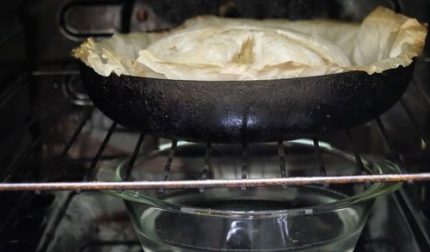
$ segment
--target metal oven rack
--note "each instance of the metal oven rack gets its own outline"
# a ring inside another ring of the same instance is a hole
[[[156,181],[99,182],[94,180],[99,160],[103,158],[103,153],[113,134],[118,131],[117,123],[112,122],[94,156],[90,158],[90,165],[83,180],[79,181],[63,182],[28,181],[21,182],[11,181],[7,173],[13,173],[19,166],[37,146],[49,132],[49,127],[30,143],[28,148],[15,156],[3,172],[5,180],[0,183],[0,191],[26,191],[31,190],[36,192],[54,190],[58,191],[63,190],[113,190],[136,189],[152,189],[163,188],[167,189],[184,188],[233,187],[287,186],[288,185],[360,183],[389,182],[414,182],[430,180],[430,172],[377,175],[331,176],[325,176],[324,161],[320,152],[320,141],[317,137],[313,139],[315,153],[320,165],[321,176],[309,177],[287,177],[285,170],[285,160],[289,154],[284,152],[284,144],[281,140],[278,145],[280,172],[280,178],[247,179],[247,161],[248,155],[246,143],[242,144],[242,178],[231,180],[210,179],[207,175],[211,165],[211,152],[212,144],[208,142],[205,158],[205,165],[202,169],[202,175],[200,180],[191,180],[179,181],[169,180],[169,174],[170,166],[174,157],[177,144],[177,140],[172,140],[170,154],[165,163],[164,170],[164,180]],[[79,95],[72,96],[65,87],[66,94],[73,104],[77,104],[80,111],[79,122],[70,138],[66,141],[62,150],[47,166],[51,169],[59,165],[75,142],[85,125],[91,118],[94,108],[91,103],[83,99],[79,99]],[[429,148],[430,144],[429,136],[420,126],[414,113],[406,100],[402,98],[399,103],[422,142],[425,150]],[[376,118],[373,123],[379,132],[379,138],[388,148],[397,163],[404,168],[404,164],[400,154],[392,145],[391,137],[387,131],[382,118]],[[0,109],[7,103],[11,96],[17,92],[25,79],[31,77],[27,75],[17,79],[15,84],[0,97]],[[353,140],[354,128],[338,134],[344,134],[355,157],[358,165],[362,165],[361,155]],[[32,73],[33,78],[44,76],[75,76],[79,75],[78,71],[61,71],[36,71]],[[132,169],[135,160],[140,151],[142,143],[145,137],[145,133],[141,133],[130,156],[129,169]],[[413,81],[409,88],[414,89],[425,101],[430,109],[430,97],[420,85]],[[430,59],[423,57],[422,61],[428,63]],[[30,120],[27,125],[32,125]]]
[[[0,110],[5,108],[7,104],[12,98],[30,80],[41,78],[52,78],[62,80],[58,82],[45,83],[48,89],[53,88],[60,89],[69,100],[59,104],[53,101],[48,103],[58,106],[51,116],[52,120],[46,121],[42,127],[32,129],[38,117],[31,117],[22,128],[16,129],[0,148],[0,158],[11,145],[21,142],[29,128],[37,133],[29,142],[25,142],[1,171],[0,175],[3,180],[0,184],[0,191],[28,191],[26,193],[69,190],[53,215],[51,224],[39,245],[39,251],[45,251],[70,205],[74,202],[81,191],[102,190],[191,188],[220,187],[234,187],[238,188],[251,187],[339,183],[361,183],[384,182],[414,182],[430,180],[430,172],[420,172],[386,175],[325,176],[325,164],[321,154],[320,146],[325,140],[325,135],[312,139],[316,157],[322,175],[315,177],[288,177],[288,168],[285,164],[289,154],[285,151],[283,142],[278,142],[279,168],[279,178],[261,179],[250,179],[247,172],[247,162],[249,157],[248,144],[242,144],[241,161],[241,179],[233,180],[215,180],[210,178],[211,160],[211,152],[215,144],[207,143],[206,154],[200,158],[206,162],[202,168],[200,180],[178,181],[169,180],[170,166],[175,157],[177,141],[171,141],[171,147],[169,155],[160,171],[164,179],[160,181],[98,182],[94,179],[101,161],[118,157],[106,153],[110,142],[115,135],[125,130],[113,122],[109,122],[107,129],[103,133],[102,141],[96,146],[94,152],[84,157],[74,158],[70,153],[84,133],[85,129],[90,122],[96,110],[84,95],[75,93],[67,80],[72,78],[79,79],[79,72],[61,66],[60,70],[39,70],[18,78],[0,97]],[[32,153],[39,151],[39,146],[48,139],[59,123],[60,118],[73,117],[74,126],[54,156],[49,156],[42,167],[32,167]],[[385,148],[385,155],[401,166],[404,171],[410,171],[401,151],[397,147],[394,140],[396,137],[390,129],[383,115],[370,123],[377,133],[378,140]],[[406,122],[414,132],[405,132],[405,136],[415,134],[420,139],[423,150],[421,154],[426,161],[425,168],[429,164],[428,160],[430,143],[429,134],[420,124],[419,117],[407,97],[403,97],[401,101],[396,105],[405,118]],[[404,214],[409,220],[409,225],[413,226],[415,237],[423,242],[425,248],[430,242],[422,218],[413,211],[407,210],[414,207],[407,199],[404,191],[399,191],[395,201],[404,207]],[[58,169],[72,161],[77,167],[86,166],[85,175],[71,180],[64,181],[61,176],[47,179],[38,173],[44,169],[47,174]],[[363,153],[357,143],[356,139],[358,129],[351,129],[344,132],[337,133],[335,137],[344,139],[349,151],[353,153],[358,165],[362,165],[362,158]],[[142,151],[142,147],[145,137],[143,133],[136,132],[136,142],[128,155],[119,157],[130,159],[128,167],[131,170],[137,157]],[[429,109],[430,107],[430,97],[426,90],[416,82],[412,82],[409,89],[419,95]],[[121,245],[135,246],[138,242],[131,240],[126,242],[110,240],[86,245],[99,247]],[[18,174],[23,170],[30,174],[31,180],[18,178],[13,175]],[[4,218],[13,220],[12,214],[19,214],[13,210]],[[0,225],[0,231],[4,231],[7,224]],[[421,60],[427,64],[430,60],[426,58]],[[26,203],[22,200],[18,200],[22,204]],[[13,207],[19,209],[19,204]]]

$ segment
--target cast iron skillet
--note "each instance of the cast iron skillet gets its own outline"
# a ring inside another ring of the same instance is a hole
[[[84,84],[90,97],[98,108],[115,121],[125,126],[136,128],[146,133],[168,138],[181,139],[202,142],[256,142],[275,141],[313,136],[317,134],[337,131],[359,125],[376,117],[392,106],[401,96],[405,90],[412,75],[413,65],[388,70],[382,73],[369,75],[364,72],[357,71],[320,76],[299,78],[255,81],[194,81],[159,79],[112,75],[108,77],[100,76],[90,68],[82,64],[81,72]]]

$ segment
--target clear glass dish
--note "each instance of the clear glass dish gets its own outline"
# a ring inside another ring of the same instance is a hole
[[[377,184],[365,184],[298,186],[236,189],[228,188],[134,191],[129,190],[109,192],[124,200],[144,250],[158,252],[197,251],[353,251],[376,196],[396,190],[402,184]],[[382,174],[399,173],[399,168],[388,161],[369,158],[363,159],[364,171],[355,161],[353,156],[332,148],[328,145],[322,144],[321,149],[327,175]],[[205,165],[205,144],[180,143],[173,160],[168,179],[200,179]],[[320,175],[320,163],[311,142],[306,141],[288,142],[285,148],[286,156],[285,163],[288,176],[311,176]],[[259,144],[248,147],[247,178],[263,178],[280,177],[280,161],[277,144]],[[240,146],[232,145],[217,145],[212,148],[210,167],[206,166],[212,178],[221,179],[241,178],[243,159]],[[163,180],[163,171],[169,152],[169,145],[152,154],[138,159],[131,173],[131,180]],[[123,160],[119,165],[102,167],[97,178],[102,181],[123,181],[128,160]]]

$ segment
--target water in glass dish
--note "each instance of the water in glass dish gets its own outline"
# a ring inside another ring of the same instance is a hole
[[[367,215],[365,204],[372,204],[368,201],[354,204],[346,204],[342,207],[334,208],[329,204],[343,199],[347,196],[338,192],[322,187],[292,187],[276,189],[249,189],[245,191],[238,189],[207,189],[202,193],[198,191],[185,191],[168,195],[164,200],[183,206],[180,211],[175,211],[152,207],[140,207],[133,203],[135,216],[134,221],[140,240],[145,251],[163,252],[196,251],[301,251],[305,252],[336,251],[353,251],[356,242],[360,234]]]

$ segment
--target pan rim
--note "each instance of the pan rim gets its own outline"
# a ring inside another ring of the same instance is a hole
[[[369,75],[366,71],[358,70],[320,75],[300,77],[273,79],[249,80],[195,80],[158,78],[127,75],[118,75],[112,72],[109,76],[105,76],[101,75],[94,71],[94,69],[84,64],[88,68],[94,72],[97,75],[102,78],[132,79],[136,79],[142,81],[167,82],[174,82],[176,83],[181,82],[185,82],[191,84],[200,84],[204,83],[211,84],[217,84],[215,83],[225,84],[230,83],[243,84],[245,83],[250,85],[255,84],[264,84],[268,82],[289,82],[293,80],[296,81],[316,79],[323,78],[338,78],[344,76],[349,76],[352,74],[356,75],[357,74],[363,75],[370,78],[376,76],[381,76],[386,74],[396,69],[409,67],[415,63],[415,57],[410,64],[406,66],[399,65],[394,68],[388,69],[382,72],[375,72]]]
[[[128,75],[123,75],[119,76],[114,73],[108,76],[101,76],[106,78],[113,77],[113,76],[119,78],[123,77],[127,78],[140,79],[155,81],[164,81],[162,82],[169,81],[178,82],[201,83],[250,83],[250,84],[254,83],[258,83],[272,81],[285,81],[292,80],[307,79],[311,79],[321,77],[335,77],[347,74],[356,73],[362,74],[363,73],[367,73],[366,71],[362,71],[356,70],[358,71],[351,71],[338,73],[334,73],[325,75],[320,75],[301,77],[297,77],[277,79],[272,79],[250,80],[199,80],[173,79],[148,77],[144,77]],[[367,75],[371,76],[377,74],[382,74],[380,73],[375,73]],[[382,72],[383,73],[386,71]]]

